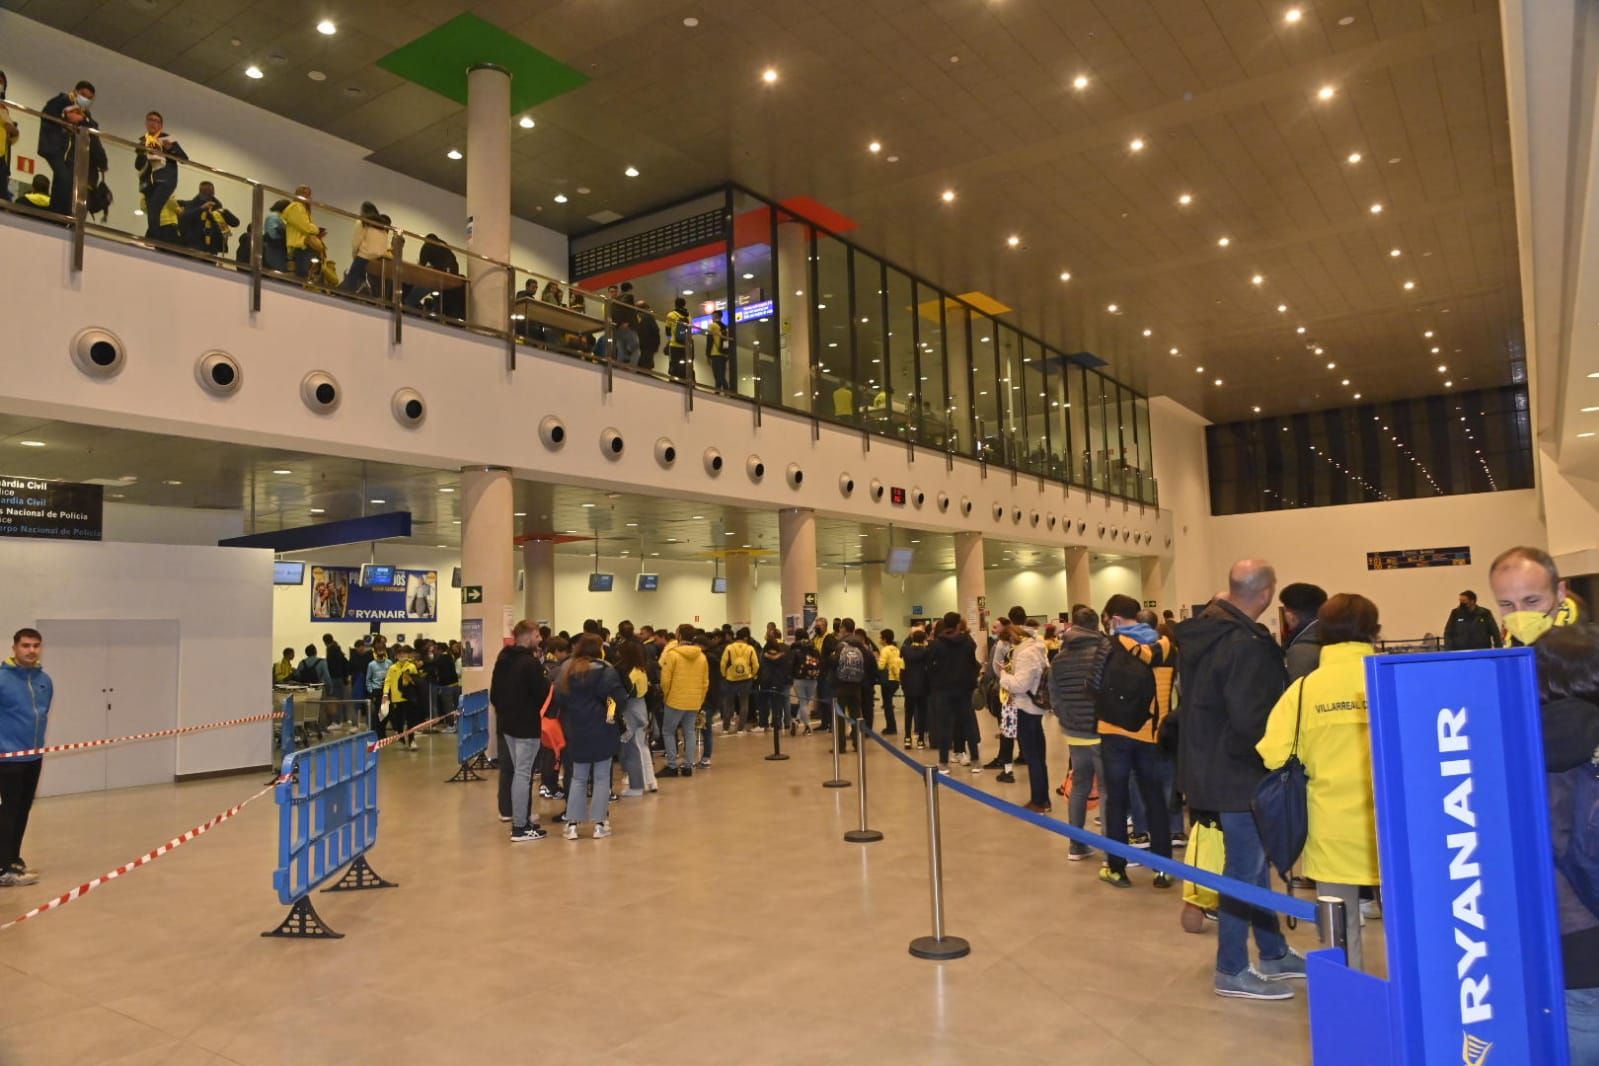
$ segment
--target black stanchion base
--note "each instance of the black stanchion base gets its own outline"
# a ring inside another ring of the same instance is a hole
[[[472,769],[477,770],[494,770],[498,768],[497,763],[486,756],[486,753],[481,752],[466,764]]]
[[[964,938],[949,936],[940,939],[930,936],[925,936],[914,939],[909,946],[909,953],[918,958],[939,961],[958,959],[969,955],[971,951],[970,943]]]
[[[784,761],[791,758],[788,754],[777,752],[764,757],[765,761]]]
[[[261,937],[284,938],[338,939],[344,938],[344,934],[335,932],[322,921],[312,905],[308,897],[302,897],[293,904],[288,914],[277,928],[260,933]]]
[[[340,880],[322,891],[327,892],[337,892],[400,887],[395,883],[390,882],[378,875],[369,865],[364,854],[353,862]]]
[[[822,782],[822,787],[827,788],[843,788],[851,786],[851,782],[846,780],[838,779],[833,779]]]
[[[857,829],[845,832],[843,839],[847,842],[860,843],[868,843],[881,841],[884,837],[882,832],[871,829]]]
[[[469,761],[461,763],[457,771],[451,778],[447,779],[445,783],[450,783],[485,780],[482,776],[476,773],[474,764],[470,759]]]

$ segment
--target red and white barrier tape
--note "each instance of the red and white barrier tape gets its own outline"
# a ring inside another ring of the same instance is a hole
[[[445,721],[459,714],[460,710],[455,710],[427,720],[405,731],[368,745],[368,751],[375,752],[412,735],[417,732],[437,723]]]
[[[60,752],[83,750],[123,743],[190,734],[205,731],[281,718],[284,712],[272,712],[224,721],[174,728],[125,736],[67,743],[31,749],[4,752],[0,752],[0,759],[27,757]]]
[[[243,801],[151,851],[93,880],[80,885],[67,892],[0,926],[2,931],[81,898],[102,885],[147,864],[198,837],[238,814],[246,806],[270,792],[286,778],[280,778]]]

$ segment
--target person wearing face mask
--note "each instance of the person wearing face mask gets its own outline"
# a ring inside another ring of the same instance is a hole
[[[0,71],[0,201],[9,202],[13,199],[9,188],[11,147],[19,135],[19,127],[11,119],[5,103],[7,88],[7,77],[4,71]]]
[[[36,153],[49,164],[52,170],[51,191],[51,211],[61,215],[71,214],[73,180],[70,153],[74,127],[92,123],[88,110],[96,95],[95,85],[87,81],[79,81],[70,92],[61,92],[47,101],[42,110],[47,119],[41,122]]]
[[[1490,611],[1479,605],[1476,593],[1470,590],[1460,592],[1457,608],[1451,612],[1444,629],[1443,650],[1469,650],[1499,647],[1502,643],[1499,627]]]
[[[1551,628],[1576,624],[1583,620],[1581,607],[1560,577],[1552,557],[1545,550],[1528,546],[1518,546],[1507,550],[1494,559],[1490,569],[1490,583],[1510,646],[1531,646]]]
[[[154,240],[171,238],[160,231],[162,209],[176,190],[178,182],[178,161],[189,159],[181,146],[164,127],[164,118],[160,112],[152,110],[145,116],[145,132],[138,142],[134,159],[147,225],[146,238]]]

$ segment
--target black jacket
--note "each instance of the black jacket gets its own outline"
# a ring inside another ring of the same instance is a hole
[[[759,679],[760,688],[768,691],[779,692],[791,685],[795,650],[779,638],[767,642],[762,651]]]
[[[179,219],[179,231],[184,244],[192,248],[220,256],[227,252],[228,236],[215,222],[217,217],[231,229],[239,226],[240,220],[234,213],[221,206],[215,199],[203,200],[197,195],[181,207]],[[208,207],[213,209],[215,217],[208,217]]]
[[[350,675],[350,662],[341,646],[335,642],[326,648],[326,660],[330,676],[335,680],[346,680]]]
[[[661,344],[661,332],[657,321],[651,312],[639,312],[638,317],[636,331],[638,335],[641,355],[647,357],[652,356],[659,351]]]
[[[1547,784],[1552,831],[1551,842],[1557,855],[1567,847],[1573,819],[1572,807],[1574,783],[1566,773],[1592,760],[1599,748],[1599,707],[1574,697],[1543,704],[1541,713]],[[1565,988],[1599,988],[1599,919],[1587,909],[1563,875],[1555,871],[1556,895],[1564,964]]]
[[[1318,667],[1323,643],[1318,619],[1313,619],[1289,639],[1284,651],[1287,678],[1291,682],[1306,676]]]
[[[540,711],[551,686],[541,657],[531,649],[516,645],[502,648],[495,662],[491,676],[490,695],[496,711],[498,731],[508,737],[534,739],[541,737]]]
[[[1282,651],[1266,630],[1225,600],[1218,600],[1197,617],[1178,624],[1177,635],[1182,654],[1179,670],[1183,702],[1179,740],[1178,776],[1181,789],[1194,809],[1219,812],[1249,811],[1254,790],[1267,771],[1255,747],[1262,738],[1270,712],[1287,685]]]
[[[1098,734],[1095,698],[1090,691],[1090,684],[1096,684],[1108,649],[1108,639],[1096,631],[1073,626],[1067,629],[1060,649],[1050,665],[1048,679],[1051,710],[1068,736],[1086,740],[1096,738]]]
[[[1499,647],[1501,643],[1500,629],[1492,613],[1487,609],[1479,605],[1475,607],[1459,606],[1450,614],[1444,630],[1443,650],[1469,650]]]
[[[607,700],[613,701],[618,713],[631,696],[617,669],[601,661],[590,663],[587,669],[574,673],[568,667],[566,691],[556,690],[561,722],[565,736],[567,757],[573,762],[595,762],[616,757],[619,749],[619,728],[615,719],[607,721]],[[608,787],[607,783],[600,782],[594,787]]]
[[[928,674],[929,692],[934,694],[947,691],[957,691],[968,695],[975,689],[979,667],[975,642],[968,633],[942,633],[929,642]]]
[[[902,689],[907,699],[924,699],[929,691],[929,667],[931,652],[927,644],[907,644],[901,651],[903,662],[900,681]]]
[[[58,160],[65,156],[72,137],[71,126],[57,122],[43,121],[39,127],[37,154],[48,161],[53,158]],[[63,121],[66,110],[74,104],[68,92],[61,92],[50,98],[41,110],[43,114]]]

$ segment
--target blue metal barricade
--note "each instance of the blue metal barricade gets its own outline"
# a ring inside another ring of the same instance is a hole
[[[465,694],[461,697],[457,727],[457,741],[459,768],[448,782],[482,780],[475,770],[486,765],[486,754],[489,736],[488,723],[489,697],[486,689]]]
[[[309,902],[309,894],[336,877],[341,869],[349,868],[338,889],[393,887],[372,872],[364,857],[378,837],[377,754],[371,750],[374,734],[364,733],[286,754],[275,793],[279,814],[278,860],[272,877],[280,902],[291,905],[290,914],[278,928],[262,935],[331,938],[340,937],[323,923]]]

